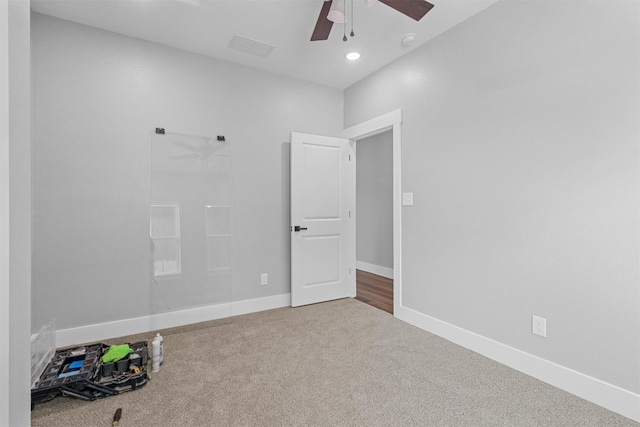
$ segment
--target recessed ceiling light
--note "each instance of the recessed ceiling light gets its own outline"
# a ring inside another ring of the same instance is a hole
[[[352,61],[354,61],[360,58],[361,55],[357,52],[351,52],[346,55],[346,58]]]

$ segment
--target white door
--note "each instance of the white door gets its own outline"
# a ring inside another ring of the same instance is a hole
[[[344,139],[297,133],[291,133],[291,270],[292,281],[291,298],[293,307],[336,299],[355,296],[355,226],[354,222],[355,174],[355,159],[348,139]]]

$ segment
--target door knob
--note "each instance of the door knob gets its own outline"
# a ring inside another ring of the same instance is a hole
[[[297,232],[304,230],[307,230],[307,227],[294,226],[294,231]]]

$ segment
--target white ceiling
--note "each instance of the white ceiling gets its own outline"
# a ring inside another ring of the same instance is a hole
[[[343,42],[343,24],[335,24],[327,41],[309,41],[324,0],[32,0],[32,9],[37,12],[185,50],[341,89],[345,88],[489,6],[498,0],[430,0],[435,6],[421,21],[417,22],[379,2],[367,7],[364,0],[353,0],[355,37]],[[264,58],[229,48],[228,44],[234,34],[275,46],[271,54]],[[411,47],[403,47],[400,40],[406,33],[415,33],[418,41]],[[356,50],[363,56],[355,62],[348,61],[344,54]],[[347,23],[347,34],[351,29],[351,24]]]

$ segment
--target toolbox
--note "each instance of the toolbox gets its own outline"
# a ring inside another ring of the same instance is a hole
[[[149,360],[148,345],[146,341],[140,341],[129,345],[133,351],[127,356],[120,360],[109,363],[103,363],[102,356],[109,350],[110,346],[103,344],[94,344],[60,350],[56,351],[52,358],[34,385],[31,390],[31,397],[32,407],[37,403],[46,402],[60,395],[74,397],[90,401],[134,390],[145,385],[148,379],[147,370],[147,364]]]

